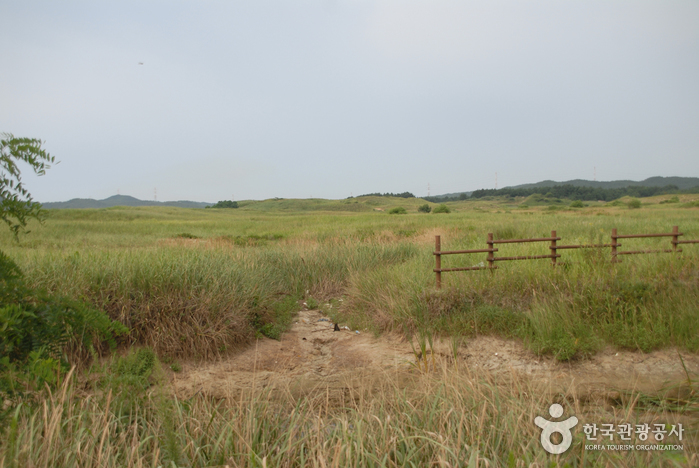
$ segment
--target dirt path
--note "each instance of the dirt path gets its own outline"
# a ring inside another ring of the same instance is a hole
[[[415,372],[415,358],[410,343],[396,336],[374,336],[349,330],[333,331],[333,323],[317,311],[301,311],[290,331],[279,341],[264,338],[239,354],[217,362],[184,363],[181,372],[172,375],[174,389],[180,398],[188,398],[197,393],[217,398],[231,398],[246,390],[268,388],[285,389],[294,393],[305,393],[322,388],[333,398],[341,397],[353,379],[372,377],[379,379],[388,372],[406,376]],[[604,350],[588,360],[566,363],[560,363],[551,358],[535,356],[518,342],[494,337],[478,337],[467,340],[458,353],[459,364],[477,373],[480,369],[495,376],[525,376],[552,390],[561,390],[605,398],[615,392],[635,389],[651,393],[656,392],[668,383],[687,379],[676,349],[666,349],[646,354],[638,352]],[[686,367],[695,378],[699,374],[699,355],[682,352]],[[436,359],[452,359],[450,344],[438,343],[435,347]]]

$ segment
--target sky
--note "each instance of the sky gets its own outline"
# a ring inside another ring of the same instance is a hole
[[[409,192],[422,196],[507,186],[553,179],[640,180],[653,176],[699,176],[699,1],[688,1],[358,0],[222,0],[20,1],[0,0],[0,131],[43,140],[45,149],[60,161],[39,178],[25,166],[24,181],[36,200],[45,202],[127,195],[143,199],[205,201],[311,197],[337,199],[374,192]]]

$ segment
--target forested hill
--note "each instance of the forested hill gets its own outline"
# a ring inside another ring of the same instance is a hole
[[[47,209],[69,209],[92,208],[104,208],[118,206],[168,206],[188,208],[205,208],[213,203],[207,203],[188,201],[176,201],[162,202],[151,200],[141,200],[134,197],[123,195],[116,195],[102,200],[76,198],[65,202],[54,202],[42,203],[42,206]]]
[[[695,193],[699,192],[699,187],[695,187],[691,189],[680,190],[676,185],[669,185],[661,187],[629,186],[621,188],[601,188],[567,185],[557,185],[552,187],[513,188],[493,189],[485,189],[472,192],[470,198],[480,198],[491,196],[526,197],[535,194],[540,194],[562,199],[589,201],[601,200],[602,201],[611,201],[625,196],[638,197],[648,197],[658,195],[682,193]]]
[[[642,181],[621,180],[601,182],[578,179],[561,182],[547,180],[536,183],[507,187],[500,189],[482,189],[471,192],[454,193],[424,198],[435,203],[473,198],[481,198],[487,196],[528,196],[536,193],[545,194],[549,193],[558,198],[565,198],[575,200],[600,200],[609,201],[625,196],[642,197],[687,191],[694,192],[699,190],[699,177],[658,177],[649,178]]]
[[[633,186],[652,187],[661,187],[673,185],[682,190],[699,187],[699,178],[695,177],[651,177],[642,181],[623,180],[607,181],[594,181],[578,179],[560,182],[547,180],[536,183],[506,187],[503,189],[523,189],[560,186],[567,185],[578,187],[586,187],[610,189],[615,189]]]

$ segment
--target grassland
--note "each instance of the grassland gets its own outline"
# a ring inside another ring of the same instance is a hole
[[[275,200],[245,204],[238,210],[192,210],[173,208],[113,208],[101,210],[54,210],[44,226],[37,226],[17,245],[6,234],[3,248],[19,263],[35,286],[90,301],[131,328],[130,342],[151,346],[162,355],[213,357],[253,338],[257,332],[277,337],[289,321],[300,299],[311,296],[317,299],[346,298],[335,319],[376,331],[430,329],[437,333],[493,333],[519,337],[540,352],[552,353],[565,360],[590,354],[606,343],[646,351],[673,344],[695,352],[699,347],[699,321],[694,306],[697,302],[697,246],[687,245],[681,255],[650,255],[626,257],[620,265],[611,265],[608,251],[562,251],[564,265],[552,270],[545,260],[501,263],[498,272],[445,273],[445,290],[434,291],[432,246],[435,233],[441,235],[444,249],[484,248],[487,231],[497,238],[547,237],[554,228],[565,244],[606,243],[614,226],[622,233],[669,232],[672,225],[679,225],[687,238],[699,238],[696,208],[660,203],[664,198],[648,199],[643,209],[598,206],[579,209],[517,208],[511,200],[451,203],[451,214],[417,214],[420,200],[368,197],[339,201],[315,200]],[[499,255],[539,255],[548,253],[545,244],[502,245]],[[629,240],[624,244],[634,249],[669,247],[668,238]],[[444,258],[445,266],[456,267],[481,264],[485,254]],[[347,202],[372,211],[303,211],[310,205],[341,207]],[[411,214],[389,216],[388,209],[403,205]],[[300,209],[286,212],[278,204],[298,204]]]
[[[687,238],[699,239],[699,218],[695,199],[682,195],[678,203],[660,203],[669,197],[645,198],[640,209],[594,203],[575,210],[556,200],[485,200],[449,203],[451,214],[425,214],[416,212],[424,200],[369,197],[337,201],[322,200],[242,202],[239,209],[113,208],[98,210],[54,210],[43,226],[34,225],[18,245],[7,233],[0,236],[0,246],[22,267],[31,285],[89,301],[131,328],[122,345],[148,346],[162,359],[219,357],[252,342],[256,336],[278,337],[290,323],[301,299],[343,299],[341,307],[330,312],[333,319],[379,333],[424,331],[442,336],[492,334],[520,340],[535,352],[551,355],[562,361],[585,358],[605,346],[646,351],[671,346],[694,353],[699,351],[699,245],[687,245],[683,253],[629,256],[619,264],[611,264],[608,250],[563,251],[565,264],[553,269],[544,260],[502,263],[497,271],[446,273],[444,290],[434,290],[434,235],[441,235],[443,249],[484,248],[488,231],[500,238],[547,237],[552,229],[569,244],[608,242],[612,227],[623,233],[668,232],[676,224]],[[156,370],[142,391],[131,391],[139,401],[119,400],[120,409],[113,407],[106,387],[90,387],[95,396],[84,400],[74,383],[45,399],[43,412],[22,405],[12,416],[0,452],[0,466],[12,466],[16,458],[22,466],[210,466],[228,464],[240,466],[418,466],[482,466],[477,460],[485,457],[491,466],[527,466],[534,462],[586,466],[592,456],[600,464],[691,466],[695,451],[662,455],[631,453],[620,456],[573,450],[561,458],[549,457],[539,448],[535,429],[520,429],[543,406],[534,392],[511,382],[504,385],[468,373],[452,372],[428,376],[410,396],[388,379],[380,394],[358,400],[351,408],[330,408],[311,402],[251,395],[231,407],[200,399],[182,403],[160,394]],[[549,252],[543,244],[504,245],[499,255],[541,255]],[[470,266],[485,261],[485,254],[445,258],[444,267]],[[668,247],[668,238],[627,240],[634,249]],[[405,207],[408,215],[388,215],[389,209]],[[633,414],[633,405],[619,409]]]

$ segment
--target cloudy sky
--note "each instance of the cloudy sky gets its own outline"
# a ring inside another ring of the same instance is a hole
[[[40,178],[25,176],[30,190],[38,201],[60,201],[78,197],[104,198],[119,193],[148,199],[175,200],[205,201],[305,197],[342,198],[369,192],[412,192],[417,195],[438,194],[494,187],[496,172],[499,187],[550,179],[594,178],[639,180],[656,175],[699,176],[699,1],[571,1],[323,0],[59,1],[0,1],[0,132],[43,139],[47,150],[61,162]]]

